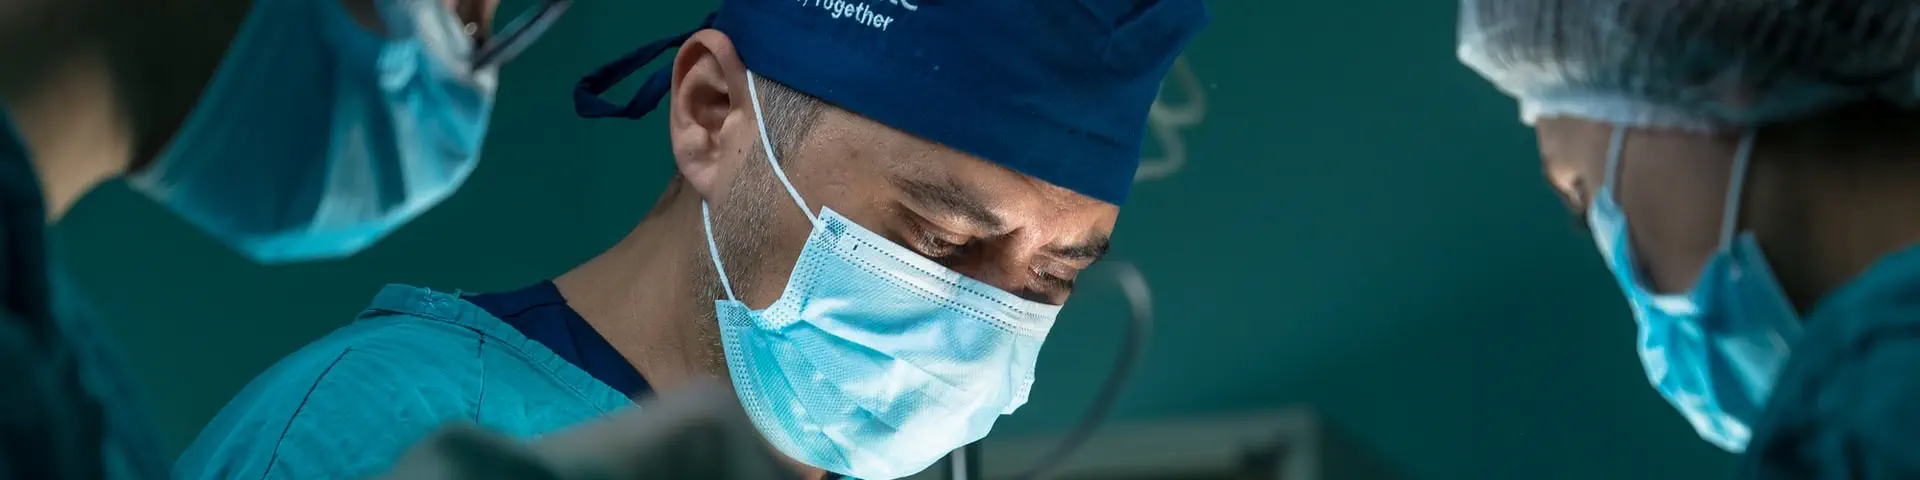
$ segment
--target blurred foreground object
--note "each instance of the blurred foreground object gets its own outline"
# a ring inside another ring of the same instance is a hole
[[[1406,476],[1326,423],[1314,408],[1303,406],[1275,410],[1113,423],[1090,437],[1078,452],[1053,471],[1050,478],[1060,480],[1398,480]],[[979,478],[998,480],[1021,478],[1050,446],[1060,442],[1060,435],[989,438],[981,443],[973,473]],[[916,480],[936,480],[945,477],[934,471],[909,478]]]
[[[734,394],[718,383],[704,382],[685,389],[665,394],[610,417],[542,438],[529,446],[463,423],[443,428],[407,452],[383,480],[559,479],[750,479],[755,480],[799,478],[776,460],[749,423]]]

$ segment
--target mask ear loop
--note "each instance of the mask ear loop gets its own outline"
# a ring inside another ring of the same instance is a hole
[[[766,157],[773,171],[793,200],[807,217],[810,223],[817,225],[819,220],[791,183],[777,160],[767,129],[757,93],[756,76],[748,70],[748,90],[755,117],[757,130]],[[729,301],[738,302],[727,276],[723,263],[719,255],[713,231],[709,206],[707,202],[702,201],[702,220],[710,255],[721,283]]]
[[[1612,129],[1603,178],[1603,182],[1600,190],[1610,196],[1609,200],[1618,202],[1618,197],[1615,184],[1622,155],[1627,132],[1627,128],[1616,125]]]
[[[1736,235],[1742,202],[1746,177],[1751,161],[1751,155],[1757,135],[1755,129],[1747,129],[1743,134],[1738,147],[1728,182],[1728,193],[1724,203],[1720,242],[1720,249],[1730,249]]]
[[[808,218],[811,223],[818,224],[819,220],[792,184],[777,160],[768,132],[765,122],[765,116],[762,112],[756,86],[757,82],[756,76],[752,72],[747,71],[748,81],[747,86],[755,116],[759,136],[767,159],[777,177],[801,210]]]
[[[703,226],[710,257],[716,269],[717,274],[729,301],[738,302],[729,281],[723,264],[720,258],[714,237],[710,219],[709,205],[703,200],[701,204]]]

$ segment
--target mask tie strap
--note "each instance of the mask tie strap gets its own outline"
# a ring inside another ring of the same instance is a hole
[[[655,109],[671,87],[671,67],[660,69],[652,73],[626,104],[617,106],[599,96],[667,51],[679,47],[695,33],[712,26],[714,15],[710,14],[699,26],[692,30],[647,44],[610,63],[599,68],[579,80],[574,88],[573,97],[576,114],[583,118],[617,118],[640,119]]]
[[[1722,225],[1719,246],[1723,249],[1730,248],[1735,237],[1740,215],[1746,176],[1751,162],[1751,157],[1757,133],[1754,129],[1747,129],[1742,135],[1728,181],[1728,192],[1723,209]]]
[[[787,191],[792,199],[808,218],[810,222],[817,225],[820,221],[790,181],[776,158],[774,148],[769,136],[756,87],[757,82],[756,75],[749,70],[747,74],[749,80],[747,85],[760,139],[765,155],[775,174]]]
[[[702,201],[702,218],[705,235],[711,258],[716,269],[717,275],[727,296],[727,301],[739,303],[732,289],[722,261],[719,255],[711,224],[709,208],[707,202]]]

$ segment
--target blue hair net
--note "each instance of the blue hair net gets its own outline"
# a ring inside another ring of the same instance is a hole
[[[1901,0],[1462,0],[1457,53],[1461,61],[1520,102],[1523,120],[1530,125],[1540,117],[1570,116],[1621,124],[1711,131],[1743,128],[1793,119],[1857,101],[1883,101],[1905,106],[1920,105],[1920,2]]]

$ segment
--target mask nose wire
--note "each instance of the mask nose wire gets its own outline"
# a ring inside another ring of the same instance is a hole
[[[1730,248],[1737,231],[1743,197],[1745,183],[1757,134],[1756,130],[1749,128],[1742,135],[1727,185],[1728,192],[1724,205],[1719,245],[1722,250]]]
[[[748,79],[747,87],[754,112],[758,132],[765,155],[774,172],[793,200],[807,217],[811,223],[818,224],[819,220],[792,184],[777,160],[775,155],[774,148],[769,136],[757,91],[757,78],[749,69],[747,73]]]

